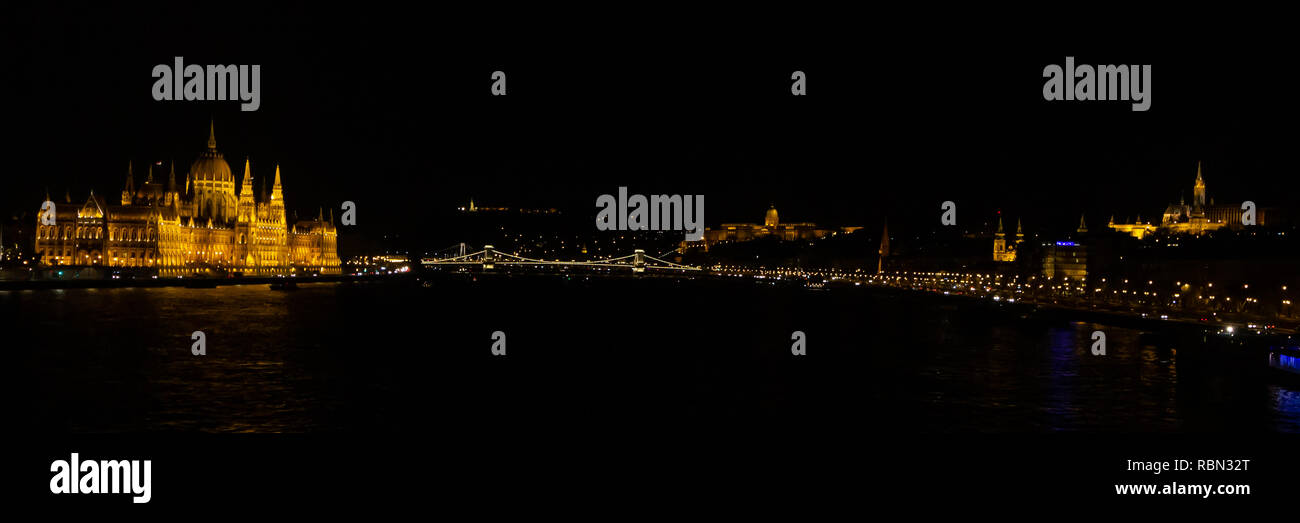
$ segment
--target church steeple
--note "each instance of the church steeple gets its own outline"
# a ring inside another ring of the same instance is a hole
[[[1206,200],[1206,186],[1203,179],[1201,162],[1198,160],[1197,169],[1197,176],[1194,187],[1194,194],[1193,207],[1204,207]]]
[[[992,260],[999,262],[1003,262],[1014,261],[1014,249],[1008,249],[1006,243],[1004,225],[1000,210],[998,213],[998,224],[993,243],[993,247]]]
[[[1020,217],[1017,221],[1016,240],[1017,245],[1023,241],[1024,235],[1022,227]]]
[[[207,146],[209,150],[216,150],[215,133],[215,127],[214,120],[210,120],[210,136],[208,141]]]
[[[1087,233],[1088,231],[1086,224],[1085,214],[1081,214],[1080,222],[1079,227],[1076,231],[1078,233]]]

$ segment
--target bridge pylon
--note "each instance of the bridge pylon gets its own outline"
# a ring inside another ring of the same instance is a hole
[[[634,273],[641,273],[645,272],[646,258],[644,249],[635,249],[632,269]]]
[[[494,246],[490,245],[485,245],[484,248],[483,263],[483,267],[486,271],[494,268],[495,256]]]

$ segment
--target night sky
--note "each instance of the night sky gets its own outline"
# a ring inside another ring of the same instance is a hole
[[[35,212],[47,187],[57,203],[68,189],[79,204],[91,188],[115,201],[132,160],[139,185],[150,162],[162,161],[154,175],[165,181],[167,161],[178,161],[178,180],[206,142],[209,118],[215,119],[217,143],[238,178],[247,155],[257,178],[269,178],[280,164],[288,208],[305,218],[348,199],[357,203],[360,232],[420,235],[472,196],[479,205],[557,207],[570,216],[595,215],[594,198],[626,184],[632,193],[705,194],[707,224],[760,221],[768,204],[776,204],[784,220],[877,228],[887,215],[893,231],[922,232],[937,228],[940,202],[954,199],[962,228],[979,229],[1000,209],[1012,220],[1022,216],[1027,231],[1048,234],[1073,230],[1082,211],[1099,228],[1108,216],[1153,218],[1183,193],[1189,201],[1198,159],[1216,203],[1254,199],[1260,206],[1300,208],[1295,154],[1295,77],[1280,34],[1254,26],[1237,32],[1140,24],[1064,29],[1058,24],[961,25],[958,15],[943,23],[894,13],[853,21],[828,13],[819,21],[723,12],[686,18],[648,13],[490,13],[331,12],[308,4],[269,10],[249,5],[192,12],[65,7],[4,17],[0,61],[8,136],[2,143],[7,174],[0,209],[10,215]],[[1041,98],[1043,66],[1063,63],[1068,54],[1079,63],[1153,64],[1152,110],[1134,113],[1127,102],[1046,102]],[[158,102],[151,99],[151,68],[179,56],[189,63],[262,65],[261,109],[242,113],[237,102]],[[807,73],[809,97],[790,96],[790,73]],[[490,96],[491,71],[508,73],[508,96]]]

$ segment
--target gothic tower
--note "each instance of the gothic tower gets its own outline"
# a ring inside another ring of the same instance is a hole
[[[999,213],[998,220],[998,226],[995,234],[995,238],[993,244],[993,261],[1005,261],[1006,253],[1006,244],[1005,235],[1002,218]]]
[[[877,274],[883,273],[883,261],[884,257],[888,256],[890,252],[889,238],[887,218],[884,223],[880,247],[878,253],[878,261]]]
[[[1197,175],[1194,187],[1194,200],[1193,204],[1194,208],[1202,208],[1205,206],[1206,198],[1206,187],[1202,177],[1201,162],[1198,162],[1197,171]]]
[[[128,173],[123,191],[121,197],[121,205],[131,205],[134,197],[133,170],[132,164],[129,160],[128,165]]]

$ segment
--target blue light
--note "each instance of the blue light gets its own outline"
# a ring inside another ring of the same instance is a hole
[[[1269,358],[1269,362],[1272,367],[1300,374],[1300,358],[1298,358],[1282,354],[1278,354],[1270,353]]]
[[[1065,242],[1060,241],[1056,242],[1057,247],[1058,246],[1068,246],[1072,247],[1077,245],[1073,242]]]

